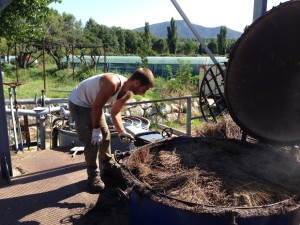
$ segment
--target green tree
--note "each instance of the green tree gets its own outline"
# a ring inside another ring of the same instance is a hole
[[[137,32],[130,30],[125,30],[125,45],[126,53],[131,54],[137,54],[138,52],[138,42],[139,38]]]
[[[217,36],[218,48],[219,54],[224,55],[226,54],[227,42],[226,38],[227,34],[227,30],[226,26],[222,26],[220,29],[220,33]]]
[[[29,0],[25,1],[14,1],[9,5],[2,11],[0,13],[0,33],[2,37],[16,41],[21,42],[25,40],[41,38],[43,31],[43,23],[47,17],[49,13],[49,9],[47,6],[52,2],[62,2],[57,0]]]
[[[191,55],[195,53],[195,49],[196,47],[194,42],[190,39],[189,39],[185,41],[184,42],[182,46],[182,50],[184,55]]]
[[[191,67],[189,62],[187,63],[181,60],[178,60],[179,64],[179,67],[175,74],[173,74],[172,69],[170,65],[167,65],[168,73],[171,78],[172,79],[168,81],[168,89],[170,93],[171,97],[172,96],[176,95],[180,97],[191,94],[192,93],[196,90],[196,86],[198,79],[198,77],[193,77],[192,74],[192,67]],[[180,122],[180,112],[178,115],[178,122]],[[179,101],[180,109],[183,101]]]
[[[201,46],[201,42],[198,47],[198,52],[196,52],[200,55],[203,55],[204,53],[204,49],[202,45]]]
[[[147,21],[145,24],[144,32],[145,40],[144,39],[146,47],[148,50],[148,51],[150,50],[152,46],[151,39],[151,34],[149,24]]]
[[[8,46],[7,41],[5,38],[1,38],[0,36],[0,56],[6,55],[7,53]]]
[[[101,39],[102,39],[102,43],[107,45],[107,52],[110,54],[118,54],[119,49],[119,45],[118,38],[114,31],[115,30],[104,25],[99,25],[100,27],[100,31],[97,35],[98,38]]]
[[[80,39],[80,38],[83,34],[81,21],[77,21],[75,17],[71,14],[63,13],[62,16],[62,22],[61,26],[62,34],[60,42],[63,47],[64,51],[64,57],[66,57],[66,62],[67,62],[65,66],[68,67],[70,59],[70,55],[72,54],[72,50],[76,45]]]
[[[207,46],[213,54],[219,53],[218,52],[218,47],[216,42],[212,39],[211,39]]]
[[[106,47],[104,43],[102,43],[102,39],[98,37],[98,33],[100,32],[100,27],[97,23],[96,21],[91,18],[86,22],[86,23],[84,28],[82,37],[78,40],[76,51],[75,51],[78,56],[79,54],[79,58],[81,62],[81,65],[85,67],[81,68],[84,70],[88,70],[91,68],[96,68],[96,66],[100,58],[98,57],[103,54],[104,54],[104,47]],[[90,57],[91,61],[87,61],[85,56],[87,55],[91,56]]]
[[[14,46],[14,42],[11,41],[6,39],[7,38],[2,37],[2,39],[0,36],[0,56],[6,56],[6,62],[9,63],[9,58],[11,51],[12,49],[13,51]]]
[[[62,51],[62,48],[60,44],[61,36],[62,38],[64,30],[63,32],[61,25],[63,23],[63,19],[61,15],[55,10],[54,12],[53,9],[50,15],[49,15],[47,19],[47,23],[44,24],[45,36],[44,42],[45,44],[45,49],[48,54],[52,57],[58,69],[62,69],[63,68],[61,60],[62,59],[64,55]]]
[[[234,48],[236,44],[236,40],[234,39],[230,39],[228,40],[227,41],[227,46],[226,53],[228,53],[232,52],[232,51]]]
[[[160,39],[156,40],[153,44],[153,50],[160,54],[162,54],[166,52],[168,47],[167,45],[167,41],[164,39]]]
[[[89,44],[95,43],[99,43],[103,44],[101,38],[100,38],[96,35],[100,32],[100,28],[96,21],[91,18],[86,22],[86,24],[84,28],[84,36],[83,34],[86,43]]]
[[[124,55],[125,53],[125,37],[124,30],[119,27],[118,26],[115,31],[119,45],[119,49],[118,50],[119,54]]]
[[[59,0],[28,0],[26,1],[12,1],[4,10],[0,12],[0,35],[8,40],[12,43],[19,44],[30,41],[39,39],[43,36],[44,32],[43,27],[45,20],[49,14],[50,10],[49,11],[48,5],[52,2],[62,2]],[[20,52],[18,59],[21,66],[27,64],[23,61],[28,58],[28,56],[32,50],[24,49],[28,45],[23,45]]]
[[[45,25],[45,31],[47,28],[47,32],[45,35],[45,48],[48,54],[52,57],[56,64],[58,69],[62,69],[68,67],[70,61],[70,57],[72,54],[72,50],[82,38],[83,34],[82,25],[81,21],[76,21],[76,18],[71,14],[64,13],[61,15],[56,11],[52,11],[52,14],[48,17],[48,21]],[[67,62],[63,65],[62,60],[65,56]]]
[[[100,27],[95,20],[94,20],[90,18],[86,24],[83,30],[83,37],[81,41],[82,44],[89,45],[93,45],[97,44],[103,46],[104,44],[102,41],[101,37],[98,37],[98,33],[100,32]],[[82,47],[81,52],[85,52],[88,50]]]
[[[137,52],[138,54],[141,58],[142,63],[141,63],[140,67],[148,67],[148,61],[147,56],[148,56],[151,49],[149,49],[147,43],[145,41],[145,36],[143,32],[138,31],[137,33],[138,41],[137,39],[138,45],[138,50]]]
[[[170,26],[167,27],[167,44],[168,42],[169,52],[172,54],[176,54],[176,52],[178,45],[178,36],[176,23],[173,17],[172,17],[170,22]]]

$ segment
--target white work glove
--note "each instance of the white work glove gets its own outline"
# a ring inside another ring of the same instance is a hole
[[[118,135],[121,142],[125,143],[129,143],[134,141],[134,137],[130,134],[128,133],[124,130],[125,131],[120,132]]]
[[[91,142],[93,145],[99,145],[101,143],[102,139],[102,134],[100,128],[96,128],[98,129],[93,129],[92,133],[92,137]]]

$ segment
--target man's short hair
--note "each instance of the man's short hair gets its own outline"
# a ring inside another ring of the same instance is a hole
[[[135,80],[139,80],[142,87],[143,86],[148,85],[150,84],[152,88],[154,85],[154,78],[153,74],[151,70],[147,68],[139,68],[131,75],[132,76],[128,79],[132,81]]]

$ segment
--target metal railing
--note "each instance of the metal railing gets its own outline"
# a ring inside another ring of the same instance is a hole
[[[124,105],[134,105],[151,103],[166,102],[174,101],[179,100],[185,100],[187,101],[187,105],[186,122],[186,134],[187,136],[191,136],[191,121],[194,119],[201,119],[202,117],[200,116],[192,117],[192,98],[199,98],[199,95],[195,96],[186,96],[170,98],[155,100],[144,101],[127,103]],[[110,105],[105,106],[108,107],[110,107]]]
[[[67,104],[69,100],[66,98],[49,99],[45,98],[47,99],[38,100],[38,102],[44,102],[45,105],[42,111],[29,110],[25,109],[18,109],[18,115],[26,116],[30,116],[37,117],[38,121],[40,144],[39,146],[41,150],[45,149],[45,115],[60,111],[60,107],[56,106],[52,107],[49,105],[56,104]],[[186,125],[186,135],[191,137],[191,121],[194,119],[200,119],[202,116],[192,117],[192,98],[199,98],[199,96],[184,96],[182,97],[178,97],[162,99],[134,102],[130,102],[125,104],[125,106],[132,105],[137,105],[150,103],[169,102],[179,100],[187,100]],[[28,104],[36,103],[36,99],[28,99],[24,100],[20,99],[17,103]],[[6,109],[6,114],[7,116],[11,115],[12,111],[16,114],[16,109]],[[104,108],[110,108],[113,104],[107,104]]]

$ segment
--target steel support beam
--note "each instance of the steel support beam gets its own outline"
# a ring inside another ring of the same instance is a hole
[[[1,173],[1,178],[7,181],[10,181],[10,177],[13,176],[12,172],[11,157],[10,152],[8,135],[7,126],[6,115],[4,99],[3,83],[2,79],[1,60],[0,61],[0,125],[0,135],[1,139],[0,140],[0,155]]]
[[[0,138],[1,136],[0,143],[0,159],[1,177],[9,182],[10,182],[10,177],[13,176],[12,171],[11,159],[9,146],[9,142],[7,128],[6,116],[5,107],[4,95],[3,86],[2,74],[1,65],[1,58],[0,61],[0,125]],[[4,10],[12,1],[13,0],[0,0],[0,12]]]
[[[257,19],[265,14],[267,9],[267,1],[269,0],[254,0],[253,18],[253,22],[257,20]]]
[[[4,10],[13,0],[0,0],[0,12]]]

